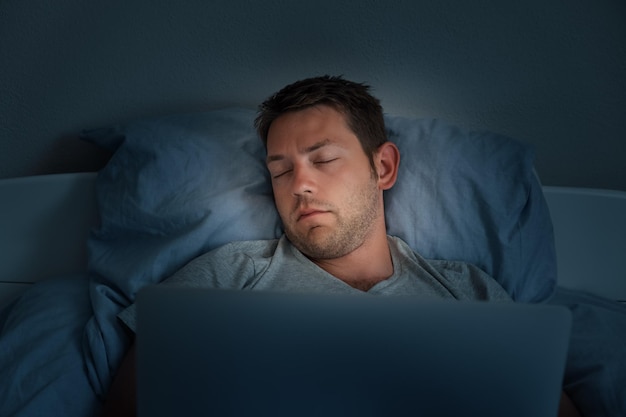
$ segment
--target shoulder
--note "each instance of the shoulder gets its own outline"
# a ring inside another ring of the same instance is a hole
[[[217,248],[199,257],[209,259],[219,257],[237,258],[242,256],[254,259],[271,257],[275,253],[279,240],[277,239],[272,239],[270,240],[233,241]]]
[[[441,275],[458,288],[471,299],[482,300],[511,300],[511,297],[497,281],[477,266],[473,264],[460,261],[440,260],[429,260],[429,262]]]
[[[276,249],[279,240],[259,240],[257,241],[241,241],[229,243],[196,257],[163,282],[163,284],[199,288],[217,288],[240,289],[245,288],[258,274],[259,269],[263,268],[263,264],[268,264]],[[136,328],[136,305],[132,304],[117,316],[124,324],[134,332]]]
[[[278,240],[257,240],[253,241],[238,241],[229,243],[196,257],[165,281],[168,283],[220,287],[243,288],[248,280],[255,276],[264,264],[268,263],[276,250]]]
[[[404,258],[421,265],[439,279],[447,288],[451,289],[457,297],[462,298],[480,300],[510,300],[510,296],[506,292],[502,286],[493,278],[474,264],[461,261],[443,260],[425,259],[400,238],[390,236],[389,241]]]
[[[217,262],[238,260],[243,261],[253,261],[257,259],[269,258],[274,255],[278,242],[277,238],[270,240],[234,241],[214,249],[192,260],[189,264],[194,264],[213,263]]]

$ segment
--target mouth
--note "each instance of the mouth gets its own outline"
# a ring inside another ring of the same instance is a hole
[[[328,213],[328,211],[315,209],[305,209],[299,211],[297,220],[299,221],[308,219],[318,215]]]

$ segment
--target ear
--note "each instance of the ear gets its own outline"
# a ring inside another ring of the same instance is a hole
[[[374,161],[378,176],[378,185],[381,190],[386,190],[391,188],[396,182],[400,160],[400,152],[396,145],[391,142],[387,141],[378,148],[374,155]]]

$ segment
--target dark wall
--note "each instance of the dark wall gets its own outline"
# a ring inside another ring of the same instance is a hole
[[[423,117],[437,117],[472,128],[498,131],[533,144],[537,154],[536,166],[545,184],[626,189],[626,4],[621,0],[534,0],[523,2],[445,0],[433,1],[364,1],[320,0],[316,2],[219,0],[178,2],[135,0],[100,2],[92,0],[5,0],[0,3],[0,178],[65,171],[96,170],[106,161],[106,155],[75,138],[80,130],[142,116],[231,105],[256,106],[260,100],[286,83],[314,74],[335,73],[372,84],[388,112]]]

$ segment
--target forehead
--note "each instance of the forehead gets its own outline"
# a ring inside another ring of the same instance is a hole
[[[325,141],[329,143],[347,145],[353,142],[358,145],[358,139],[348,126],[345,116],[340,112],[329,106],[321,105],[297,111],[285,113],[274,120],[268,132],[267,143],[268,154],[296,147],[300,149],[308,147],[320,141]]]

